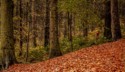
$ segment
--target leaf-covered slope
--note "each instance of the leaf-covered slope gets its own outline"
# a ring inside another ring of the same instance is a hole
[[[81,50],[70,53],[63,56],[52,59],[46,61],[33,64],[17,64],[12,66],[6,71],[3,72],[125,72],[125,65],[124,67],[125,63],[125,39],[121,39],[121,40],[114,42],[106,43],[101,45],[89,47],[90,48],[81,49]]]

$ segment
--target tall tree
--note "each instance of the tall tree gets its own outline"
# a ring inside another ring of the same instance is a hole
[[[49,44],[49,32],[50,20],[50,6],[49,8],[50,4],[50,1],[48,0],[46,0],[46,17],[45,26],[45,30],[44,34],[45,32],[44,36],[45,34],[44,39],[45,37],[44,41],[44,45],[46,48]]]
[[[63,22],[64,29],[64,33],[63,31],[64,38],[67,38],[68,34],[68,30],[67,17],[67,12],[65,13],[64,11],[63,16],[63,20],[64,24]]]
[[[23,55],[22,54],[23,49],[22,51],[23,45],[23,29],[22,20],[23,16],[22,18],[22,11],[23,13],[22,8],[22,0],[19,0],[19,10],[20,22],[19,21],[20,25],[19,30],[20,36],[20,40],[19,44],[20,44],[19,56]]]
[[[121,38],[123,36],[121,36],[120,23],[119,19],[118,6],[118,0],[111,0],[111,20],[112,24],[111,22],[112,26],[112,36],[113,40],[116,40]]]
[[[35,27],[37,27],[36,23],[36,19],[35,8],[35,0],[30,1],[32,2],[31,10],[32,12],[32,26],[33,30],[32,28],[33,32],[33,39],[32,37],[33,41],[33,44],[32,42],[34,48],[35,47],[37,46],[37,39],[36,41],[37,34],[37,30],[36,32],[37,28]]]
[[[28,61],[29,51],[29,47],[30,35],[30,29],[29,16],[29,12],[31,11],[27,10],[31,7],[30,6],[28,1],[26,4],[27,13],[26,11],[26,20],[27,22],[26,23],[28,28],[27,33],[27,39],[26,52],[26,63]]]
[[[110,0],[107,0],[105,3],[105,8],[104,6],[105,10],[105,18],[104,31],[104,35],[107,39],[111,39],[112,38],[111,29],[111,9]]]
[[[83,29],[83,37],[87,37],[88,35],[88,28],[89,20],[88,22],[89,16],[89,12],[88,14],[89,10],[89,1],[91,0],[86,0],[87,5],[86,3],[87,7],[86,5],[86,14],[85,15],[86,19],[82,19],[84,20],[84,23],[82,23]]]
[[[62,55],[59,44],[59,40],[58,31],[58,7],[57,6],[58,0],[52,0],[51,3],[51,13],[50,18],[51,16],[50,30],[50,56],[49,54],[50,58],[51,58]]]
[[[2,29],[1,34],[2,34],[1,41],[2,56],[2,62],[3,60],[2,65],[3,63],[3,68],[8,68],[8,67],[16,62],[15,53],[14,46],[14,42],[13,27],[13,9],[14,5],[12,0],[1,0],[1,29],[2,27],[1,31]]]
[[[72,35],[72,20],[73,16],[72,18],[72,13],[68,12],[68,26],[69,36],[68,36],[70,43],[70,47],[73,52],[73,45],[72,40],[73,42]]]

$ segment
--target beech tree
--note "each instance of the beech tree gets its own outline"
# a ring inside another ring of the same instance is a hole
[[[105,13],[105,17],[104,30],[104,37],[108,38],[106,39],[111,39],[112,38],[111,29],[111,9],[110,0],[105,1],[105,5],[104,3],[105,7],[104,5]]]
[[[73,52],[73,45],[72,40],[73,42],[72,32],[73,28],[72,30],[72,20],[73,16],[72,18],[72,13],[69,13],[68,11],[68,32],[69,30],[68,38],[70,42],[70,47]]]
[[[7,68],[11,65],[17,62],[16,61],[14,46],[14,42],[13,29],[13,6],[14,8],[13,1],[11,0],[1,0],[1,14],[2,12],[1,17],[1,31],[2,29],[1,33],[2,37],[1,35],[1,42],[2,56],[2,62],[3,68]]]
[[[52,0],[51,2],[51,6],[50,15],[51,13],[50,18],[51,18],[50,21],[50,55],[49,53],[50,58],[51,58],[62,55],[59,44],[59,40],[58,31],[58,7],[57,6],[58,0]]]
[[[44,36],[45,40],[44,38],[44,47],[47,47],[49,45],[49,39],[50,41],[49,36],[50,33],[49,32],[50,26],[49,28],[50,24],[50,1],[48,0],[46,0],[46,18],[45,25],[45,29],[44,34],[45,32]],[[47,49],[48,49],[49,48],[47,48]]]
[[[33,44],[32,42],[33,47],[36,47],[37,45],[37,39],[36,41],[37,35],[37,29],[36,16],[35,11],[36,13],[35,8],[35,0],[31,0],[31,6],[32,18],[32,29],[33,37],[32,38],[33,42],[32,40]]]
[[[123,36],[121,36],[120,23],[119,19],[118,6],[118,0],[111,0],[111,20],[112,24],[111,22],[112,26],[112,36],[113,40],[116,40],[121,38]]]
[[[20,22],[19,32],[20,30],[19,34],[20,32],[20,43],[19,41],[20,45],[19,56],[23,55],[22,54],[23,49],[22,51],[23,45],[23,28],[22,19],[23,21],[22,12],[23,14],[22,7],[22,0],[20,0],[16,2],[19,2],[19,7],[18,5],[19,8],[18,13],[19,11],[20,20],[19,24]]]

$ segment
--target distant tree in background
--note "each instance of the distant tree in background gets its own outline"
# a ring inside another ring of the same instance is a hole
[[[73,40],[72,31],[73,31],[72,27],[73,21],[72,23],[73,19],[72,13],[68,12],[68,38],[70,42],[70,47],[73,52],[73,42],[72,44]]]
[[[37,46],[37,39],[36,39],[38,35],[37,34],[37,29],[36,16],[36,11],[35,4],[35,0],[31,0],[31,10],[32,14],[31,12],[32,16],[31,14],[32,18],[32,44],[34,48]]]

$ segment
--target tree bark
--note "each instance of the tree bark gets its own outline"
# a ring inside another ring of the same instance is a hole
[[[111,24],[112,28],[112,36],[113,40],[117,40],[121,38],[123,36],[121,36],[120,23],[119,19],[118,6],[118,0],[111,0],[111,20],[112,24],[111,22],[112,26]]]
[[[106,37],[106,39],[111,39],[112,38],[111,29],[111,8],[110,1],[106,1],[105,6],[105,18],[104,31],[104,37]]]
[[[73,46],[72,39],[73,41],[72,36],[72,13],[69,13],[68,11],[68,27],[69,35],[70,47],[73,52]]]
[[[50,58],[51,58],[62,55],[59,44],[59,40],[58,31],[58,7],[57,6],[58,0],[52,0],[51,6],[52,8],[51,7],[51,12],[50,16],[51,14],[50,18],[51,16],[50,30],[50,56],[49,54]]]
[[[37,35],[37,31],[35,30],[37,30],[36,25],[37,27],[35,20],[36,22],[35,9],[35,0],[32,0],[32,8],[31,6],[32,14],[32,26],[33,30],[32,28],[33,32],[33,36],[32,40],[33,38],[33,44],[32,42],[34,49],[37,45],[37,43],[36,39]]]
[[[46,15],[45,28],[45,32],[44,33],[45,37],[43,38],[45,38],[44,43],[44,47],[47,47],[49,44],[49,33],[50,35],[49,31],[50,21],[50,4],[49,6],[50,3],[49,2],[51,1],[47,0],[46,0]],[[48,51],[48,48],[47,49]]]
[[[64,24],[63,22],[64,26],[64,32],[63,35],[64,33],[64,38],[67,38],[68,36],[68,23],[67,19],[68,21],[67,17],[67,15],[68,17],[67,12],[62,15],[64,15],[63,19],[64,17]]]
[[[14,37],[13,32],[14,34],[13,29],[13,9],[14,5],[12,0],[1,0],[1,14],[2,12],[1,17],[1,29],[2,27],[1,31],[2,29],[1,34],[2,34],[1,41],[2,56],[2,60],[3,68],[7,68],[11,65],[17,62],[16,61],[14,46]]]
[[[22,18],[23,18],[22,15],[23,11],[22,13],[22,0],[19,0],[20,4],[19,2],[19,10],[20,22],[19,21],[20,25],[19,30],[20,36],[20,38],[19,45],[20,43],[19,47],[20,45],[19,56],[21,56],[23,52],[22,47],[23,49],[23,31]]]
[[[83,37],[87,37],[88,35],[88,25],[85,25],[85,23],[88,24],[88,23],[87,19],[84,24],[84,22],[82,22],[83,32]]]
[[[31,27],[30,29],[29,16],[29,12],[31,11],[27,10],[31,7],[29,7],[29,3],[27,1],[26,7],[27,5],[26,9],[27,8],[26,16],[27,14],[26,19],[26,20],[28,27],[27,35],[27,39],[26,52],[26,63],[28,61],[29,53],[29,47],[30,35],[30,31]]]

